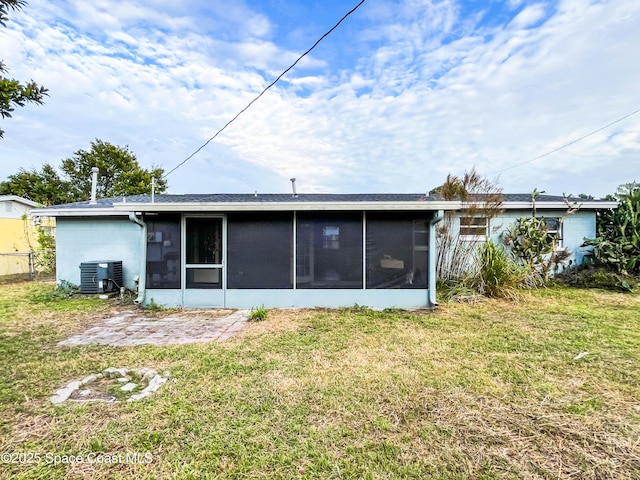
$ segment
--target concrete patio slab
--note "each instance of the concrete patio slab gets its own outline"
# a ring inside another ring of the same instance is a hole
[[[169,313],[165,316],[149,315],[131,310],[118,312],[101,320],[83,332],[57,343],[61,346],[73,346],[94,344],[117,346],[163,345],[198,343],[228,340],[242,330],[248,319],[249,310],[239,310],[222,312],[203,310],[188,310]]]

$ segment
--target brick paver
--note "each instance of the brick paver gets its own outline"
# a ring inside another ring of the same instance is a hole
[[[202,314],[185,316],[177,314],[161,318],[147,318],[133,311],[125,311],[105,319],[83,332],[62,341],[57,345],[70,346],[95,344],[116,346],[161,345],[197,343],[216,341],[224,341],[236,335],[243,327],[247,321],[249,310],[237,310],[227,316],[221,317],[213,317],[203,312]]]

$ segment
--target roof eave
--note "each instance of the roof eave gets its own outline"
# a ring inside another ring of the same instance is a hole
[[[39,205],[38,203],[28,199],[15,195],[1,195],[0,197],[0,201],[11,201],[25,205],[31,207],[36,207]]]
[[[582,202],[575,202],[575,206],[581,209],[589,209],[587,210],[596,209],[609,209],[618,207],[618,202],[607,201],[586,201]],[[566,203],[562,201],[555,202],[535,202],[536,209],[541,210],[566,210],[568,207]],[[533,209],[533,202],[522,201],[524,202],[504,202],[502,206],[505,210],[530,209]],[[574,206],[574,202],[570,202],[570,206]]]
[[[126,216],[129,212],[121,211],[115,211],[112,207],[104,208],[50,208],[31,209],[29,214],[33,216],[62,217],[76,217],[74,216],[82,217],[105,216]]]

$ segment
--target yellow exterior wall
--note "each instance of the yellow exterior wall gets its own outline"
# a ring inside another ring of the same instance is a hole
[[[0,218],[0,276],[22,274],[29,274],[29,261],[28,252],[38,249],[38,226],[34,226],[30,219]],[[53,227],[56,223],[51,219],[42,219],[41,225],[47,227]],[[15,255],[20,253],[26,255]]]

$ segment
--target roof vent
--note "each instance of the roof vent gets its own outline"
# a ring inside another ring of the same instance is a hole
[[[292,184],[292,195],[295,199],[298,196],[296,190],[296,186],[295,181],[296,183],[296,178],[290,178],[290,180]]]
[[[96,203],[97,181],[99,169],[98,168],[94,166],[91,170],[92,171],[91,184],[91,193],[90,204],[96,204]]]

